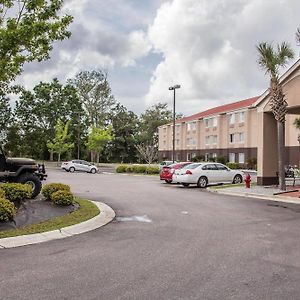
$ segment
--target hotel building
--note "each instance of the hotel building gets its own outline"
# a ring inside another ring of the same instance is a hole
[[[270,97],[268,89],[263,95],[220,106],[180,119],[176,120],[175,127],[175,161],[189,161],[196,156],[204,156],[206,160],[220,156],[224,156],[227,161],[241,164],[246,166],[248,159],[253,158],[257,158],[258,162],[258,182],[262,184],[271,184],[276,180],[277,164],[277,126],[269,105]],[[286,116],[285,137],[285,164],[299,165],[300,155],[300,150],[298,140],[298,134],[300,131],[295,128],[293,124],[296,117],[300,117],[300,61],[297,61],[280,79],[288,104],[288,115]],[[160,159],[172,160],[173,138],[173,124],[166,124],[158,128],[159,138],[159,155]]]

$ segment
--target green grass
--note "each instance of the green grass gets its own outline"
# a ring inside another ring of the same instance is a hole
[[[77,210],[71,213],[58,217],[36,224],[34,224],[19,228],[0,232],[0,238],[3,238],[38,233],[60,229],[69,226],[79,223],[83,222],[92,218],[100,213],[98,207],[93,203],[87,200],[81,199],[76,198],[76,202],[81,206]]]
[[[228,188],[237,187],[242,187],[246,185],[243,183],[239,183],[241,184],[226,184],[214,186],[210,186],[211,191],[212,190],[216,190]],[[258,184],[255,182],[250,184],[252,185],[250,186],[255,186]]]

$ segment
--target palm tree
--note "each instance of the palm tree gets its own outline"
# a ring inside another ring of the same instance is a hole
[[[270,77],[270,95],[271,99],[270,102],[271,110],[277,122],[278,152],[279,187],[282,190],[286,190],[285,180],[284,165],[284,144],[285,146],[284,138],[285,118],[287,111],[287,107],[288,105],[284,98],[285,98],[282,87],[281,83],[279,81],[279,68],[286,66],[287,62],[294,57],[293,51],[290,47],[286,42],[277,45],[277,49],[274,49],[272,44],[264,42],[256,46],[259,53],[259,57],[258,62],[259,66],[263,68]]]

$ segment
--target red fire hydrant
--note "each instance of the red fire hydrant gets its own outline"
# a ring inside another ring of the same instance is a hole
[[[251,178],[250,174],[248,172],[245,176],[244,180],[245,184],[246,189],[247,188],[250,188]]]

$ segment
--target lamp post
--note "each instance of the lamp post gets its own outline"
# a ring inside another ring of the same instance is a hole
[[[173,96],[174,94],[173,101],[173,141],[172,154],[172,159],[174,164],[175,160],[175,101],[176,93],[176,89],[178,89],[182,86],[178,85],[174,85],[174,86],[169,87],[169,90],[173,90]]]

